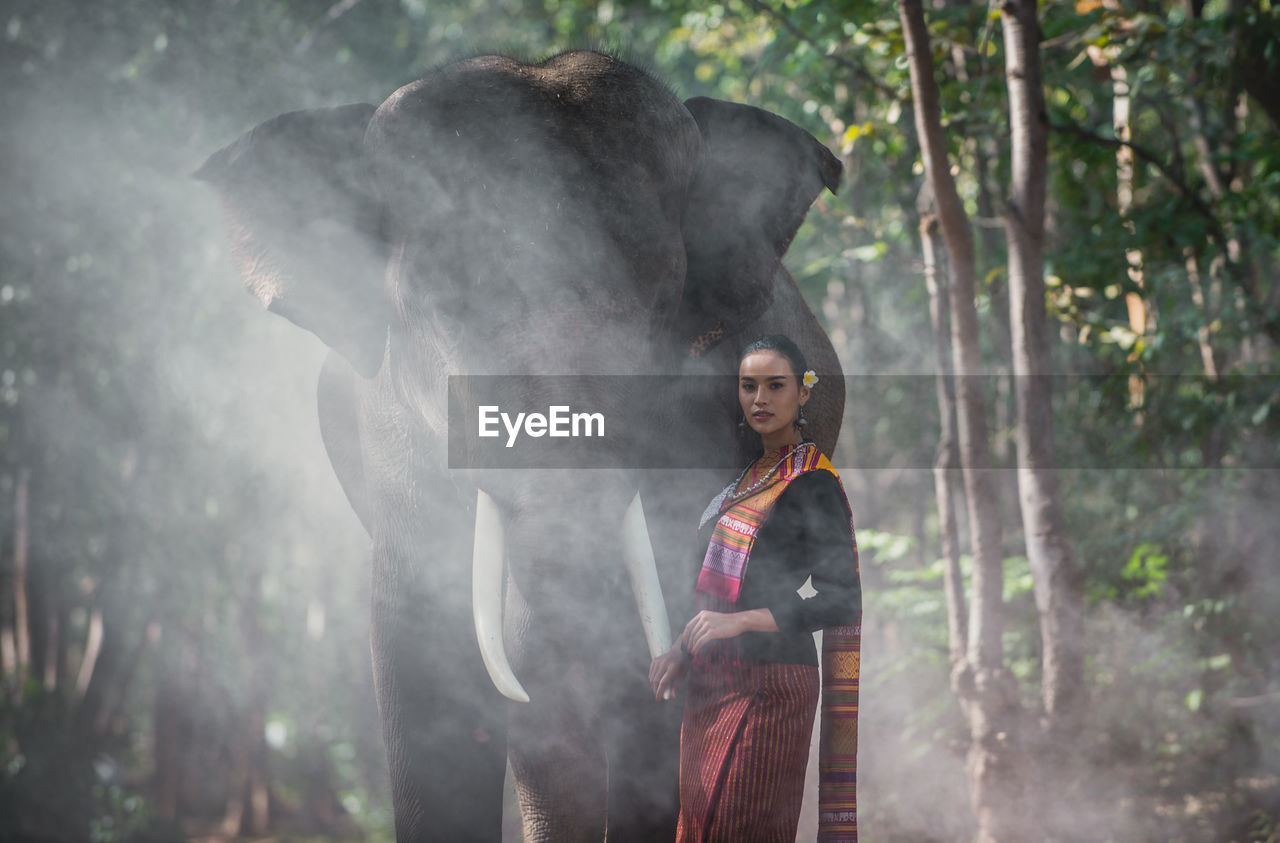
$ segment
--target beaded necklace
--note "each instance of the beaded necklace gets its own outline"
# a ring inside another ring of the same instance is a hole
[[[749,497],[766,484],[791,453],[784,453],[787,447],[793,448],[792,453],[806,446],[812,446],[811,442],[803,442],[792,445],[784,445],[779,450],[779,456],[776,462],[761,476],[744,488],[738,491],[738,486],[750,470],[755,467],[759,460],[755,461],[744,468],[737,478],[729,488],[733,490],[727,497],[726,503],[731,504]]]

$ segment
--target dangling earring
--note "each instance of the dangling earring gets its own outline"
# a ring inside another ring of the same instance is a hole
[[[739,431],[745,431],[748,426],[744,415],[737,425]]]
[[[801,431],[809,422],[803,417],[803,405],[798,406],[798,412],[797,419],[792,423],[796,430]]]

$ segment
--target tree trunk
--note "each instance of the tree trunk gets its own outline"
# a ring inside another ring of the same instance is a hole
[[[936,394],[941,427],[933,473],[936,500],[939,514],[939,526],[942,556],[944,560],[944,587],[946,599],[950,661],[953,669],[963,664],[968,634],[968,621],[964,597],[963,577],[960,565],[960,546],[953,491],[955,472],[959,467],[955,431],[955,410],[954,387],[950,363],[949,314],[947,303],[938,280],[937,259],[940,238],[936,219],[929,214],[922,217],[920,226],[926,283],[929,297],[936,370]]]
[[[1241,190],[1239,157],[1233,148],[1234,141],[1246,130],[1247,101],[1242,92],[1227,99],[1231,106],[1223,116],[1221,137],[1215,150],[1207,133],[1204,104],[1192,95],[1185,99],[1198,168],[1215,203],[1220,206],[1230,193]],[[1224,273],[1235,278],[1237,285],[1234,297],[1236,308],[1247,322],[1252,314],[1265,314],[1274,309],[1280,284],[1271,284],[1271,296],[1263,297],[1259,288],[1259,273],[1253,261],[1256,250],[1249,247],[1246,234],[1228,220],[1222,223],[1225,253],[1208,262],[1215,288],[1221,288]],[[1189,252],[1187,268],[1195,302],[1202,314],[1198,337],[1207,376],[1216,381],[1223,367],[1211,343],[1212,326],[1215,322],[1215,309],[1204,295],[1193,251]],[[1217,467],[1221,457],[1215,443],[1208,443],[1206,467]],[[1240,341],[1243,363],[1255,354],[1253,337]],[[1237,55],[1245,56],[1250,39],[1242,32],[1237,32]],[[1268,336],[1266,320],[1259,320],[1253,329],[1262,331],[1260,336]],[[1201,18],[1202,8],[1190,5],[1187,12],[1194,18]],[[1250,304],[1243,301],[1244,295],[1256,299]],[[1240,80],[1248,87],[1249,78]],[[1264,83],[1262,87],[1275,87],[1270,83]],[[1219,160],[1227,161],[1220,169]]]
[[[68,686],[71,671],[70,666],[70,656],[71,606],[68,600],[63,599],[60,603],[56,620],[56,627],[58,631],[57,644],[55,651],[56,674],[54,678],[54,686],[65,690]]]
[[[1043,651],[1043,698],[1053,750],[1069,748],[1079,735],[1084,704],[1083,611],[1082,582],[1065,526],[1055,465],[1049,345],[1046,314],[1043,260],[1047,154],[1047,131],[1038,47],[1039,29],[1034,0],[1003,0],[1002,15],[1011,124],[1012,192],[1004,219],[1009,258],[1010,318],[1017,411],[1018,480],[1021,513],[1041,628]]]
[[[89,626],[73,692],[78,704],[75,711],[76,726],[86,735],[103,736],[109,731],[116,708],[126,698],[132,677],[131,659],[138,654],[125,652],[125,618],[130,617],[129,607],[134,606],[138,579],[136,564],[124,549],[126,545],[122,537],[122,524],[116,520],[109,531],[106,543],[105,558],[119,561],[96,584],[88,596]],[[145,639],[146,622],[140,626]]]
[[[1200,314],[1200,324],[1197,329],[1197,338],[1203,370],[1206,376],[1216,382],[1219,378],[1220,369],[1216,352],[1212,344],[1211,331],[1210,326],[1213,320],[1210,302],[1205,293],[1198,262],[1195,251],[1191,246],[1186,246],[1183,251],[1188,280],[1192,291],[1192,299]]]
[[[83,736],[103,736],[110,730],[111,722],[107,715],[111,699],[123,699],[126,692],[123,673],[123,646],[121,624],[118,612],[112,611],[119,604],[111,598],[116,592],[115,583],[102,585],[89,599],[94,603],[90,608],[89,623],[83,655],[76,678],[73,692],[76,703],[74,714],[76,727]]]
[[[950,171],[928,35],[921,0],[899,0],[914,100],[915,119],[926,176],[932,191],[948,255],[952,347],[956,377],[958,435],[974,562],[968,648],[963,664],[953,671],[952,682],[970,726],[971,743],[967,767],[973,807],[977,815],[980,840],[1005,841],[1028,839],[1018,818],[1022,817],[1020,783],[1025,765],[1018,738],[1019,711],[1016,681],[1004,666],[1001,636],[1003,627],[1003,581],[1000,514],[990,464],[985,403],[978,377],[981,367],[975,293],[974,236]]]
[[[1122,65],[1111,63],[1110,68],[1113,85],[1113,125],[1120,143],[1116,148],[1117,192],[1117,209],[1126,231],[1132,236],[1136,236],[1133,222],[1128,218],[1132,210],[1134,183],[1134,152],[1131,146],[1130,107],[1131,102],[1126,70]],[[1143,294],[1145,286],[1142,249],[1131,247],[1126,250],[1127,275],[1137,289],[1125,292],[1125,298],[1130,330],[1140,340],[1152,326],[1153,315]],[[1141,423],[1143,406],[1145,402],[1145,384],[1141,371],[1130,375],[1130,407],[1137,411],[1136,420]],[[1137,342],[1127,358],[1142,368],[1139,358]],[[1003,18],[1013,17],[1004,13]]]
[[[13,575],[15,661],[14,674],[20,700],[22,684],[25,680],[30,660],[30,638],[28,594],[28,516],[29,470],[25,467],[19,470],[14,499],[14,530]]]
[[[90,613],[88,628],[84,650],[75,686],[75,696],[78,701],[85,701],[94,676],[103,647],[104,635],[104,619],[101,607],[95,606]]]
[[[158,817],[173,824],[179,817],[180,798],[183,770],[179,748],[184,739],[190,741],[191,735],[182,735],[180,714],[182,697],[176,685],[173,666],[166,666],[159,673],[153,704],[152,721],[154,771],[153,790],[154,796],[153,809]],[[165,664],[162,657],[158,663]]]
[[[267,832],[270,821],[269,780],[267,766],[268,753],[264,735],[267,709],[267,668],[263,654],[266,646],[260,620],[261,571],[255,570],[247,573],[244,593],[240,601],[239,616],[241,641],[247,666],[246,677],[247,684],[244,707],[236,713],[233,731],[231,788],[222,824],[222,831],[229,835],[259,835]]]
[[[151,620],[143,623],[137,640],[123,661],[121,669],[117,673],[117,680],[108,688],[104,689],[93,723],[94,734],[106,735],[112,721],[126,704],[128,692],[141,662],[143,654],[153,642],[159,638],[160,626]]]
[[[29,651],[26,675],[29,687],[44,686],[50,655],[50,609],[48,597],[50,575],[47,558],[41,562],[38,551],[33,562],[28,538],[25,585],[27,621],[28,625],[27,634]]]
[[[52,592],[46,591],[45,620],[43,631],[44,647],[43,645],[42,683],[45,691],[49,693],[55,692],[58,687],[62,628],[59,621],[63,614],[57,604],[49,599]]]

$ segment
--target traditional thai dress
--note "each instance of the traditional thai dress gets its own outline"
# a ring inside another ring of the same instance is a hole
[[[814,715],[820,697],[818,663],[812,632],[823,628],[822,714],[819,768],[819,841],[856,841],[856,731],[861,603],[856,546],[849,504],[834,468],[812,443],[784,446],[777,470],[746,497],[735,496],[737,482],[726,488],[705,511],[698,535],[707,548],[696,586],[696,609],[729,612],[769,608],[779,632],[747,632],[735,638],[713,641],[692,659],[681,733],[679,839],[680,843],[771,841],[790,843],[795,840]],[[808,580],[817,593],[805,600],[796,591]]]

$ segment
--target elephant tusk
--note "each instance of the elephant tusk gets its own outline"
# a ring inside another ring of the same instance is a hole
[[[473,558],[472,608],[477,638],[486,670],[498,691],[508,698],[520,702],[529,702],[529,697],[512,670],[506,655],[503,639],[503,591],[505,542],[503,525],[496,504],[490,495],[478,488],[477,493]]]
[[[651,657],[655,658],[669,650],[671,646],[670,624],[658,576],[651,540],[644,517],[641,499],[637,491],[623,518],[622,541],[624,558]]]

